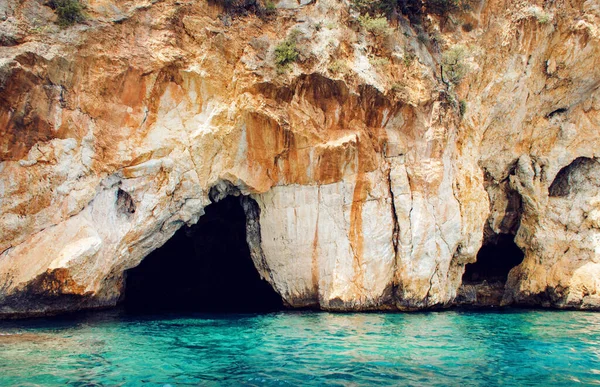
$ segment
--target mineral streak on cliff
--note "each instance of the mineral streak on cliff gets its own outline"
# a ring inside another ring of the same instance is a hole
[[[196,223],[207,205],[228,195],[253,198],[252,205],[246,199],[247,240],[255,267],[290,307],[315,306],[328,310],[421,309],[452,305],[460,289],[465,265],[474,262],[480,248],[502,234],[514,240],[525,256],[500,286],[500,303],[600,309],[600,167],[595,153],[600,144],[600,7],[596,0],[519,1],[475,0],[470,10],[453,13],[451,17],[423,14],[418,22],[402,14],[383,31],[368,27],[346,0],[278,1],[275,16],[261,17],[251,13],[229,17],[220,5],[204,1],[86,0],[86,21],[63,29],[53,23],[57,15],[39,0],[0,3],[0,316],[22,316],[115,305],[124,291],[124,273],[166,242],[180,227]],[[454,85],[441,75],[445,53],[459,53],[467,75]],[[294,38],[298,59],[285,67],[275,66],[275,49],[282,41]],[[487,303],[471,293],[470,303]]]

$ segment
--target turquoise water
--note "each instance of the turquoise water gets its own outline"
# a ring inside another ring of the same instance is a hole
[[[290,386],[309,385],[352,386],[391,385],[424,386],[531,386],[600,385],[600,314],[580,312],[527,311],[518,310],[499,312],[461,312],[455,311],[409,314],[335,314],[311,312],[285,312],[261,315],[164,315],[133,317],[117,312],[98,313],[73,319],[36,320],[0,323],[0,386],[188,386],[207,385]]]

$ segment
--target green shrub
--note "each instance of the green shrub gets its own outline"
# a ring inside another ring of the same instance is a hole
[[[541,8],[537,6],[531,6],[526,9],[526,13],[527,13],[532,16],[541,24],[547,24],[550,20],[551,19],[550,14],[546,12]]]
[[[358,20],[361,26],[367,31],[379,36],[383,36],[388,35],[392,32],[392,28],[390,28],[387,18],[381,14],[373,17],[368,14],[359,16]]]
[[[372,16],[382,14],[389,18],[401,12],[409,17],[410,21],[420,22],[422,13],[424,12],[441,16],[446,16],[450,13],[460,11],[465,11],[470,9],[472,0],[351,0],[351,4],[354,9],[358,11],[361,15],[368,14]]]
[[[546,24],[550,21],[550,17],[549,14],[545,13],[535,16],[540,24]]]
[[[265,11],[261,5],[261,3],[256,0],[208,0],[208,2],[220,5],[229,16],[243,16],[252,13],[259,15],[264,11]]]
[[[328,69],[331,73],[336,74],[345,73],[348,69],[348,67],[345,62],[340,60],[337,60],[333,62],[328,66]]]
[[[53,8],[58,17],[57,21],[59,25],[64,27],[72,25],[76,23],[84,22],[85,18],[83,14],[83,8],[81,4],[78,0],[51,0],[49,3],[50,7]]]
[[[361,14],[377,15],[382,14],[388,16],[392,14],[396,10],[397,4],[397,0],[352,0],[351,3],[352,7],[358,11]]]
[[[369,58],[369,61],[372,66],[379,67],[385,66],[389,65],[390,61],[388,58],[382,57],[373,57]]]
[[[272,1],[267,1],[265,5],[265,13],[268,15],[274,15],[276,12],[276,7],[274,2]]]
[[[406,67],[410,67],[413,62],[416,58],[416,56],[414,52],[410,46],[406,45],[404,48],[403,53],[403,60],[404,64]]]
[[[455,109],[460,108],[459,105],[458,101],[457,101],[455,93],[451,91],[445,91],[444,90],[443,95],[446,101],[451,107]]]
[[[425,8],[428,13],[437,14],[435,15],[445,16],[450,13],[460,11],[465,11],[470,9],[471,4],[471,0],[427,0],[425,3]]]
[[[468,68],[465,62],[467,51],[465,47],[461,45],[455,45],[447,51],[443,53],[442,60],[442,76],[445,81],[453,84],[457,84],[467,75]]]
[[[464,117],[465,114],[467,110],[467,104],[466,100],[460,100],[459,105],[460,118]]]
[[[278,67],[284,67],[291,63],[296,61],[299,56],[299,52],[296,46],[297,36],[298,38],[299,33],[296,29],[290,33],[287,39],[280,43],[275,49],[275,62]]]
[[[45,33],[50,30],[49,29],[50,27],[46,24],[41,22],[37,19],[34,19],[30,28],[28,32],[31,34],[41,34]]]

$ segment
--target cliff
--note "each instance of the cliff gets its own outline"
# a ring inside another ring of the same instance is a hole
[[[590,309],[600,308],[600,168],[595,151],[600,146],[600,5],[594,0],[519,1],[481,0],[450,14],[397,14],[385,26],[363,16],[343,0],[279,1],[273,15],[249,11],[230,14],[220,5],[203,1],[87,0],[84,21],[64,28],[56,25],[56,13],[40,0],[0,3],[0,316],[20,316],[116,305],[123,292],[124,273],[166,242],[179,228],[196,223],[207,205],[228,195],[244,195],[254,200],[255,206],[247,206],[247,237],[255,267],[291,307],[313,306],[328,310],[419,309],[449,306],[456,302],[486,305],[485,295],[461,285],[466,264],[475,262],[479,249],[507,235],[524,254],[523,261],[511,270],[492,303]],[[280,58],[282,41],[293,51],[290,58]]]

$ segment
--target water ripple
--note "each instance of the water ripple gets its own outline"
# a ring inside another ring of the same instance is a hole
[[[211,315],[131,317],[112,312],[90,315],[84,318],[0,323],[0,386],[224,386],[292,386],[305,385],[348,386],[394,385],[417,386],[537,386],[600,385],[600,313],[510,310],[506,312],[457,312],[402,314],[371,313],[367,314],[336,314],[305,312],[292,312],[261,315]]]

